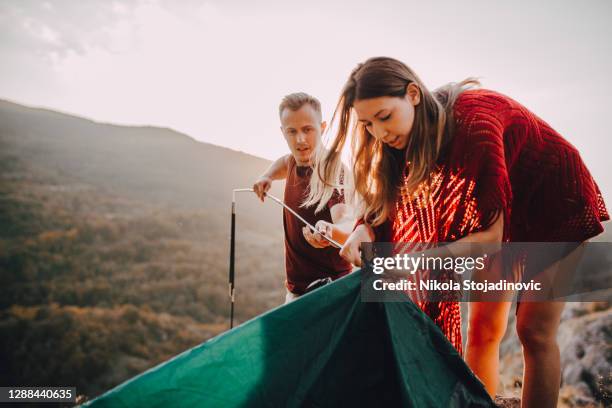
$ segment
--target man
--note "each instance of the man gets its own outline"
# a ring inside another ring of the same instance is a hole
[[[322,235],[329,236],[338,242],[343,243],[351,232],[354,220],[350,216],[351,211],[344,202],[343,195],[336,191],[323,210],[315,214],[314,207],[302,208],[301,205],[307,195],[312,171],[312,158],[321,140],[321,135],[327,125],[322,120],[321,105],[317,99],[305,93],[294,93],[284,97],[279,107],[281,129],[291,153],[276,160],[254,184],[253,189],[262,201],[274,180],[286,179],[284,202],[318,230],[314,233],[285,208],[283,218],[285,236],[286,296],[286,303],[304,294],[308,285],[316,280],[329,277],[334,280],[348,274],[352,269],[352,265],[341,258],[338,251]]]

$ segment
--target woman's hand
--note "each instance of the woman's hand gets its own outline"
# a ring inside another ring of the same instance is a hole
[[[332,237],[333,233],[333,224],[323,220],[319,220],[315,225],[317,232],[313,233],[309,227],[303,227],[302,231],[305,238],[308,243],[312,246],[316,248],[323,248],[327,247],[331,245],[329,241],[322,236]]]
[[[271,178],[266,176],[262,176],[254,183],[253,188],[254,191],[261,201],[263,202],[267,191],[271,188],[272,180]]]
[[[370,227],[365,224],[361,224],[352,232],[346,241],[343,248],[340,252],[340,255],[347,261],[356,266],[361,267],[361,259],[360,246],[362,242],[372,242],[374,238],[374,234]]]

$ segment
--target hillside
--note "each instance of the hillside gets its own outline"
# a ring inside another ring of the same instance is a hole
[[[250,186],[255,178],[270,162],[239,152],[202,143],[168,129],[108,125],[46,110],[33,109],[0,100],[0,339],[0,382],[15,385],[75,385],[80,392],[91,397],[150,367],[227,329],[229,308],[227,289],[231,188]],[[241,322],[283,302],[283,258],[281,209],[277,206],[259,203],[253,196],[241,195],[238,202],[237,277],[236,317]],[[279,194],[280,185],[272,192]]]

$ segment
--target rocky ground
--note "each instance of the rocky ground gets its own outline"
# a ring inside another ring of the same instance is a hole
[[[559,401],[559,407],[612,407],[612,309],[607,301],[593,303],[567,303],[563,313],[558,335],[562,366],[562,382]],[[500,367],[501,375],[499,393],[508,399],[499,402],[501,407],[518,407],[522,384],[522,373],[523,365],[521,349],[515,329],[514,312],[512,312],[507,334],[502,344]]]

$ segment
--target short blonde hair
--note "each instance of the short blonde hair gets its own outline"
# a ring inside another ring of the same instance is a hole
[[[302,92],[297,92],[290,94],[286,95],[282,100],[279,106],[279,117],[282,117],[282,114],[285,109],[289,109],[292,111],[296,111],[308,103],[312,107],[319,116],[322,117],[321,105],[318,99],[306,93]]]

